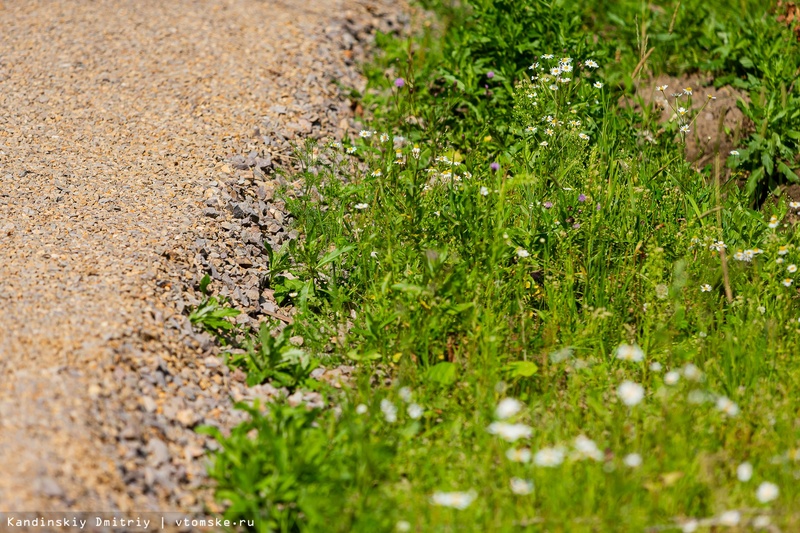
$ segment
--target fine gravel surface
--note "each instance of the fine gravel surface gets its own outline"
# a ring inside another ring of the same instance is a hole
[[[276,247],[292,236],[282,204],[274,195],[279,168],[291,168],[291,146],[305,137],[339,139],[353,126],[352,105],[335,83],[364,89],[356,64],[364,58],[374,31],[397,31],[406,25],[403,4],[387,0],[50,0],[0,1],[0,302],[5,316],[0,345],[0,511],[213,511],[206,486],[204,454],[213,443],[193,433],[198,423],[228,427],[237,421],[230,400],[286,394],[268,385],[246,389],[243,374],[226,369],[209,337],[193,331],[185,315],[198,301],[194,288],[205,273],[246,312],[242,320],[256,321],[267,315],[291,316],[291,310],[278,309],[258,282],[264,263],[262,242]],[[318,401],[296,396],[292,401]]]

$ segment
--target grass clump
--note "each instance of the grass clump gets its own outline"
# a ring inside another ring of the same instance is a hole
[[[662,57],[666,68],[709,68],[719,77],[745,78],[722,57],[726,43],[748,38],[753,56],[772,46],[744,31],[762,24],[782,37],[786,32],[772,22],[713,3],[683,2],[649,16],[639,3],[533,3],[474,1],[457,8],[427,4],[452,22],[420,59],[412,44],[384,40],[387,62],[396,69],[372,103],[376,121],[357,137],[301,152],[305,192],[288,203],[302,236],[274,255],[267,281],[282,303],[291,302],[300,310],[290,332],[304,337],[304,357],[263,329],[245,354],[264,352],[250,372],[254,382],[288,376],[291,387],[318,387],[334,407],[311,410],[283,405],[244,407],[251,418],[228,438],[214,433],[223,446],[211,471],[230,517],[259,516],[258,530],[449,531],[563,530],[576,531],[698,530],[721,526],[797,528],[798,403],[791,393],[798,385],[798,239],[790,218],[800,205],[783,199],[753,210],[753,189],[724,178],[725,153],[700,173],[684,161],[682,143],[694,117],[680,112],[690,97],[706,98],[701,89],[685,90],[674,101],[678,121],[647,143],[638,134],[650,119],[617,103],[649,57]],[[312,384],[308,369],[342,362],[357,365],[354,383],[340,390]],[[643,25],[654,31],[655,53],[642,43]],[[800,113],[787,93],[785,117]],[[768,75],[752,75],[765,86]],[[683,49],[683,64],[673,59]]]

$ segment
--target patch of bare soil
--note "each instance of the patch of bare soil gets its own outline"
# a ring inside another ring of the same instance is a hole
[[[687,108],[692,119],[691,130],[686,139],[686,158],[699,169],[712,162],[717,151],[724,161],[730,151],[736,148],[749,131],[751,125],[737,105],[739,99],[749,103],[749,98],[745,93],[730,86],[714,88],[712,77],[704,74],[693,74],[682,77],[674,77],[662,75],[652,79],[637,82],[635,95],[632,101],[622,102],[637,109],[652,108],[654,113],[660,113],[659,122],[662,126],[670,121],[677,121],[675,98],[671,95],[679,93],[689,87],[692,91],[691,106],[686,106],[685,96],[680,99],[680,104]],[[644,140],[653,140],[654,132],[641,132]],[[669,88],[662,93],[655,89],[663,84]],[[704,108],[709,95],[713,98]],[[662,129],[657,133],[664,133]]]

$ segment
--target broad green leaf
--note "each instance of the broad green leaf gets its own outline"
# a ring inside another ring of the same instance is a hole
[[[455,382],[457,375],[457,369],[456,365],[450,362],[441,362],[429,368],[426,374],[427,379],[435,383],[442,385],[449,385]]]

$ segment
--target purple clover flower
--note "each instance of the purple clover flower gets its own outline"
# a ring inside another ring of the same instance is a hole
[[[580,194],[578,198],[578,201],[582,203],[586,201],[586,197],[585,194]]]
[[[543,204],[543,206],[547,209],[553,208],[551,207],[553,206],[552,202],[548,201]]]
[[[395,80],[394,84],[397,88],[401,88],[404,87],[405,83],[405,81],[404,79],[400,77]]]
[[[599,203],[597,203],[596,208],[597,211],[600,211],[601,209],[601,204]]]
[[[490,165],[491,170],[493,171],[497,171],[501,168],[500,167],[499,163],[495,162],[492,162]]]
[[[488,77],[486,78],[492,79],[495,75],[496,74],[492,71],[489,71],[486,76]]]

